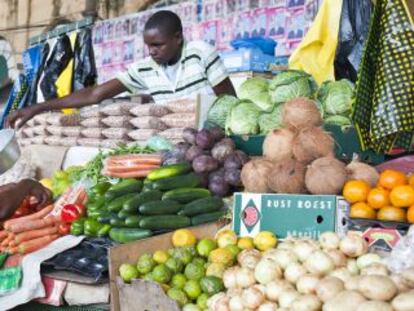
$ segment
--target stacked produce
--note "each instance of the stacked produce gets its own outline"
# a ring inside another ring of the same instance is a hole
[[[87,218],[80,219],[72,224],[71,233],[77,235],[85,234],[89,236],[108,236],[114,240],[122,243],[147,237],[160,231],[170,230],[215,221],[225,215],[224,204],[221,198],[212,197],[212,192],[202,187],[202,180],[197,174],[193,173],[191,165],[187,163],[180,163],[151,170],[144,181],[137,179],[121,179],[116,185],[105,182],[99,183],[91,189],[87,207]],[[142,160],[142,156],[137,157]]]
[[[213,194],[222,197],[241,187],[240,173],[243,166],[249,161],[249,157],[243,152],[236,149],[234,142],[229,138],[224,137],[224,131],[217,127],[207,129],[203,129],[199,131],[189,128],[185,129],[183,135],[184,142],[177,144],[175,149],[164,154],[163,159],[163,164],[179,163],[184,162],[191,164],[192,168],[197,175],[201,177],[203,186],[207,187]]]
[[[384,221],[393,221],[414,223],[414,176],[410,177],[399,171],[393,170],[385,170],[379,176],[371,172],[367,172],[366,176],[370,176],[370,178],[362,178],[361,174],[365,170],[359,170],[360,174],[346,183],[343,189],[343,195],[347,201],[351,204],[350,217],[355,218],[361,218],[376,219]]]
[[[104,160],[104,167],[102,173],[105,176],[113,177],[118,178],[140,178],[145,177],[153,170],[160,167],[161,161],[161,156],[156,154],[149,155],[139,154],[130,155],[110,156]]]

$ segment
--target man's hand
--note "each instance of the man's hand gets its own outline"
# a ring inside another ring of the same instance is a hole
[[[7,128],[11,127],[12,128],[20,128],[28,121],[36,115],[36,113],[33,108],[34,107],[28,107],[20,110],[14,111],[10,113],[6,120],[6,124],[5,124]]]
[[[38,202],[38,205],[43,206],[48,203],[49,203],[52,197],[52,192],[48,189],[46,188],[38,182],[34,180],[28,179],[24,179],[18,183],[18,188],[20,185],[21,189],[20,188],[21,192],[25,193],[25,197],[28,196],[32,196],[36,198]]]

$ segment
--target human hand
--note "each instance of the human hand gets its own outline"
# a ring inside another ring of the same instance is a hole
[[[24,179],[18,183],[18,188],[20,185],[21,189],[20,188],[21,192],[25,194],[25,198],[27,196],[32,196],[36,198],[39,206],[43,206],[50,202],[50,201],[52,197],[52,192],[37,181],[30,179]]]
[[[36,115],[36,113],[32,107],[28,107],[20,110],[14,111],[10,113],[6,120],[6,125],[5,123],[6,128],[20,128],[28,121]]]

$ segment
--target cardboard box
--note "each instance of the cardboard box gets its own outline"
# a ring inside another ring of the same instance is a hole
[[[326,231],[334,231],[343,236],[346,232],[347,225],[346,218],[346,212],[348,204],[340,197],[332,195],[298,195],[276,194],[236,193],[234,196],[233,219],[232,228],[239,236],[254,236],[259,232],[264,230],[274,232],[278,237],[282,239],[289,236],[318,238],[320,234]]]
[[[110,280],[111,302],[111,310],[114,311],[128,310],[141,311],[157,311],[157,309],[148,309],[149,301],[133,299],[130,301],[122,300],[122,309],[120,303],[120,293],[117,284],[117,278],[119,274],[119,267],[124,263],[129,263],[134,264],[143,253],[153,253],[157,250],[166,250],[172,247],[171,239],[173,232],[169,233],[160,235],[146,239],[121,245],[110,249],[109,252],[109,272]],[[214,236],[221,226],[219,223],[214,223],[190,228],[196,236],[197,238],[210,237],[214,237]],[[151,297],[154,293],[154,287],[148,286],[147,282],[141,282],[142,286],[140,288],[141,296],[143,291],[148,290],[148,295],[143,297]],[[120,290],[129,290],[128,285],[124,284],[121,281]],[[163,297],[163,290],[159,287],[159,296]],[[127,293],[121,297],[126,298],[131,297],[131,295]]]

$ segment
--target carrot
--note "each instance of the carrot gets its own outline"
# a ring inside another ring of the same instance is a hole
[[[50,205],[45,207],[39,211],[35,213],[25,216],[9,220],[4,223],[4,227],[6,230],[10,230],[10,226],[11,226],[17,223],[29,221],[28,220],[40,219],[44,217],[53,210],[53,205]]]
[[[153,170],[139,170],[137,171],[120,173],[116,173],[109,171],[103,171],[103,175],[112,177],[121,178],[134,178],[145,177]]]
[[[162,161],[162,160],[160,155],[130,155],[126,156],[116,156],[110,157],[105,160],[105,164],[114,164],[127,165],[132,163],[135,164],[151,164],[160,165]]]
[[[28,231],[23,232],[16,235],[15,240],[18,244],[19,244],[25,241],[44,236],[48,235],[55,234],[59,231],[57,226],[52,226],[54,227],[47,227],[40,229]]]
[[[139,164],[135,164],[133,165],[122,166],[120,165],[108,165],[105,167],[107,171],[114,173],[123,173],[135,171],[144,170],[150,170],[154,169],[159,168],[159,165]]]
[[[53,225],[59,220],[55,217],[47,217],[49,218],[39,219],[29,220],[25,222],[20,222],[10,225],[10,226],[9,230],[12,232],[17,233],[39,229],[52,226]]]
[[[131,160],[138,159],[161,159],[161,155],[159,154],[129,154],[125,155],[117,155],[108,157],[107,159],[117,161]]]
[[[4,240],[8,235],[8,232],[4,230],[3,230],[1,231],[0,232],[0,241]]]
[[[8,245],[9,247],[13,247],[17,246],[17,243],[15,239],[14,239],[10,241]]]
[[[9,233],[7,237],[2,241],[1,246],[3,246],[7,247],[9,245],[10,241],[12,241],[14,239],[15,235],[13,233]]]
[[[12,247],[10,247],[6,250],[9,254],[13,255],[17,253],[18,249],[18,247],[16,246]]]
[[[22,243],[18,246],[17,251],[22,254],[26,254],[37,250],[46,246],[50,243],[60,237],[56,234],[52,235],[49,235],[26,241]]]

